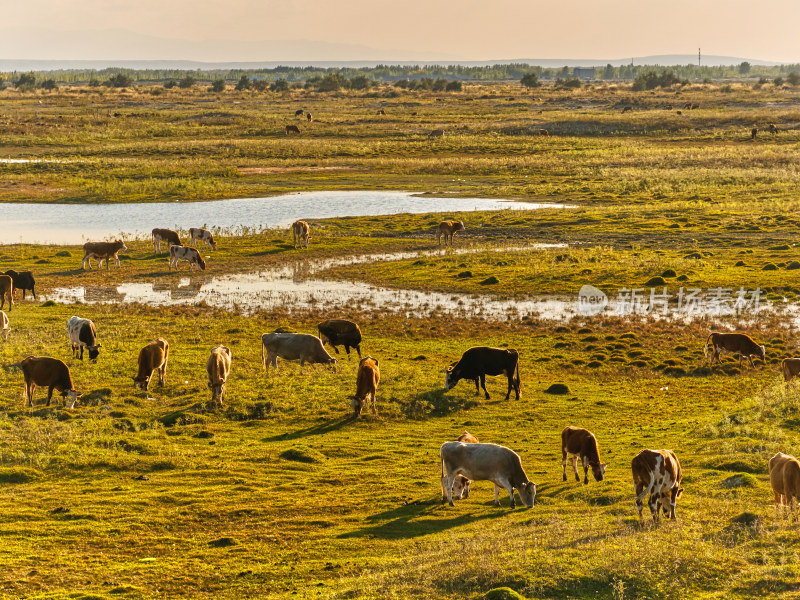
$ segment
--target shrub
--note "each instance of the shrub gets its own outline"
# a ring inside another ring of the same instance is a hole
[[[108,87],[121,88],[125,88],[132,87],[133,83],[131,77],[128,75],[123,73],[119,73],[112,76],[103,84]]]
[[[569,78],[567,79],[557,78],[555,84],[556,88],[572,89],[576,89],[582,86],[580,79],[576,78]]]
[[[18,78],[14,83],[16,88],[24,90],[28,90],[32,89],[35,85],[36,81],[34,73],[27,73],[25,74],[21,74]]]
[[[224,91],[226,87],[226,82],[222,79],[218,79],[213,81],[210,89],[214,92],[220,92]]]
[[[773,80],[773,84],[775,87],[779,87],[783,85],[784,83],[784,79],[781,77],[777,77]]]
[[[254,80],[253,79],[252,86],[256,91],[262,92],[266,90],[269,86],[268,82],[262,79]]]
[[[43,81],[40,85],[41,88],[47,90],[53,90],[58,88],[58,87],[54,79],[50,78]]]
[[[337,72],[338,73],[330,73],[321,79],[317,85],[317,89],[322,92],[332,92],[340,90],[340,89],[349,87],[349,82],[342,74]]]
[[[240,91],[247,90],[251,88],[251,83],[250,78],[243,74],[235,86],[235,90]]]
[[[448,82],[444,90],[450,92],[457,91],[462,91],[463,87],[462,81],[454,80]]]
[[[520,82],[524,87],[531,88],[539,87],[541,84],[538,79],[537,74],[532,72],[526,74],[522,76]]]
[[[350,89],[359,90],[363,90],[368,89],[372,86],[372,82],[369,78],[364,75],[359,75],[350,79],[349,84]]]
[[[192,75],[187,75],[183,78],[182,78],[178,84],[181,89],[187,89],[192,87],[196,84],[196,80]]]
[[[289,90],[289,84],[285,79],[279,78],[271,83],[269,87],[270,91],[275,92],[285,92]]]
[[[659,74],[651,71],[636,77],[632,89],[634,91],[650,90],[659,87],[663,88],[678,84],[685,84],[670,71],[665,71]]]
[[[176,81],[171,79],[164,82],[163,87],[166,89],[171,89],[178,85]]]
[[[796,71],[791,71],[787,76],[786,80],[789,85],[795,86],[800,85],[800,74]]]

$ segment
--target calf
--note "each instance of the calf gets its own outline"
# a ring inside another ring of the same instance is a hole
[[[769,469],[770,481],[774,494],[775,505],[777,510],[781,509],[783,505],[789,505],[792,515],[794,515],[795,504],[800,498],[800,463],[795,457],[778,452],[769,461]]]
[[[781,370],[783,374],[785,382],[788,384],[793,378],[800,374],[800,358],[784,358],[781,363]]]
[[[665,518],[676,519],[675,511],[677,499],[681,496],[683,490],[680,486],[682,475],[680,464],[674,452],[670,450],[653,450],[645,449],[635,456],[631,463],[636,500],[636,504],[640,520],[642,522],[643,501],[645,496],[649,496],[648,502],[654,522],[658,522],[660,509],[664,511]]]
[[[69,408],[74,408],[77,399],[82,395],[75,390],[69,369],[63,361],[54,358],[29,356],[20,363],[24,378],[29,407],[33,407],[33,397],[36,386],[48,387],[47,407],[50,405],[54,388],[64,396],[65,404],[69,403]]]
[[[36,299],[35,289],[35,280],[31,271],[18,272],[14,270],[9,270],[4,273],[11,277],[14,289],[15,290],[22,290],[22,298],[25,299],[25,295],[28,290],[32,292],[34,299]]]
[[[182,246],[176,245],[172,245],[170,249],[169,270],[172,270],[173,266],[176,271],[178,270],[178,260],[184,260],[188,262],[190,266],[190,270],[193,271],[195,266],[199,266],[200,269],[204,271],[206,268],[206,263],[196,248]]]
[[[748,335],[739,333],[728,333],[712,332],[708,337],[704,349],[704,354],[708,356],[709,341],[713,349],[712,355],[710,359],[709,366],[713,365],[715,359],[721,364],[719,356],[721,351],[725,351],[739,355],[739,366],[741,367],[743,357],[748,357],[752,367],[755,367],[751,356],[754,355],[765,360],[765,345],[759,345],[751,338]]]
[[[347,320],[339,319],[331,319],[323,322],[318,325],[319,336],[323,346],[327,343],[331,345],[335,352],[339,354],[337,345],[344,345],[347,354],[349,355],[351,347],[357,351],[360,360],[361,357],[360,346],[362,339],[362,335],[360,329],[356,323]]]
[[[225,391],[225,385],[230,373],[231,365],[231,350],[223,345],[213,348],[207,361],[208,385],[212,392],[212,403],[217,403],[222,407]]]
[[[508,448],[493,444],[454,442],[445,442],[440,449],[440,456],[442,473],[441,482],[443,501],[447,500],[450,506],[454,506],[453,501],[453,486],[455,477],[460,474],[470,480],[486,480],[494,482],[495,505],[499,507],[499,488],[504,488],[509,492],[511,508],[515,508],[514,489],[517,489],[524,504],[529,508],[533,508],[536,491],[536,484],[529,481],[522,467],[519,455]]]
[[[600,463],[597,440],[593,434],[586,429],[569,426],[563,430],[561,435],[562,443],[562,455],[563,481],[567,481],[566,469],[568,453],[572,455],[572,464],[576,481],[580,481],[577,466],[578,457],[580,457],[584,471],[584,485],[588,484],[588,470],[590,466],[595,480],[599,482],[603,480],[607,463]]]
[[[89,359],[92,360],[97,359],[101,345],[96,342],[96,334],[95,327],[92,321],[74,316],[68,320],[67,327],[72,349],[73,357],[83,359],[84,348],[88,349]]]
[[[276,371],[278,357],[288,360],[299,360],[301,370],[306,362],[313,364],[319,363],[324,364],[335,364],[337,360],[326,352],[320,339],[310,334],[290,333],[276,333],[266,333],[262,337],[262,365],[267,373],[270,364]]]
[[[441,245],[442,236],[444,237],[445,245],[449,245],[452,246],[453,238],[454,234],[459,231],[465,231],[465,227],[463,221],[457,221],[447,220],[440,223],[437,230],[437,239],[438,245]]]
[[[468,498],[471,490],[471,481],[462,475],[457,475],[454,480],[453,487],[453,499],[463,499]],[[479,443],[478,438],[466,431],[464,431],[455,441],[467,443]]]
[[[518,352],[514,349],[483,347],[473,347],[464,352],[460,360],[453,363],[445,369],[445,391],[449,391],[462,379],[474,380],[476,387],[476,395],[479,395],[479,381],[487,400],[491,398],[485,386],[485,375],[494,376],[505,374],[508,380],[508,388],[505,400],[509,399],[512,388],[516,395],[516,400],[520,400],[520,380],[518,364],[519,357]]]
[[[291,228],[292,230],[293,244],[296,249],[298,242],[302,249],[304,243],[307,249],[310,235],[310,229],[308,224],[304,221],[298,220],[292,224]]]
[[[7,339],[10,331],[9,326],[9,321],[8,317],[4,311],[0,310],[0,332],[1,330],[5,339]]]
[[[155,252],[160,253],[161,243],[162,241],[166,243],[168,249],[173,245],[181,246],[182,244],[179,235],[176,231],[162,228],[154,228],[151,233]]]
[[[216,251],[217,247],[216,243],[211,232],[203,228],[189,228],[190,236],[190,242],[194,247],[198,247],[198,242],[202,242],[207,247]]]
[[[380,373],[378,364],[378,360],[369,356],[364,358],[360,362],[357,377],[357,387],[356,394],[351,397],[351,405],[354,411],[354,417],[358,417],[367,403],[371,398],[372,410],[373,414],[377,415],[376,404],[376,393],[380,378]]]
[[[84,270],[87,263],[91,271],[91,258],[98,260],[98,269],[105,259],[107,271],[109,268],[109,260],[113,258],[117,267],[121,267],[118,255],[119,251],[127,250],[127,247],[123,241],[119,240],[113,242],[88,242],[84,244],[84,255],[81,267]]]
[[[9,304],[9,312],[13,306],[13,279],[8,275],[0,275],[0,311],[4,308],[6,298],[8,298]]]
[[[166,374],[169,351],[169,345],[167,341],[162,338],[158,338],[143,348],[140,352],[138,359],[138,373],[133,379],[136,386],[145,391],[148,389],[150,379],[154,370],[158,369],[159,375],[159,385],[164,386],[166,382]]]

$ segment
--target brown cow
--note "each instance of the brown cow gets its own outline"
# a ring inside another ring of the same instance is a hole
[[[377,115],[381,115],[385,116],[386,114],[384,109],[380,109],[377,111]]]
[[[622,110],[622,114],[633,110],[631,106],[625,106]]]
[[[743,357],[747,357],[750,361],[752,367],[755,367],[751,355],[755,355],[765,361],[765,346],[759,345],[751,338],[748,335],[739,333],[728,333],[712,332],[707,339],[704,349],[704,354],[708,356],[709,340],[714,350],[710,359],[709,366],[712,366],[715,359],[721,364],[719,356],[721,351],[725,351],[739,355],[739,366],[741,367]]]
[[[91,271],[91,259],[94,258],[98,261],[98,268],[101,268],[101,264],[105,259],[107,271],[109,268],[109,263],[110,259],[114,259],[116,266],[121,267],[118,255],[119,251],[127,250],[127,247],[123,241],[119,240],[112,242],[88,242],[83,245],[84,251],[84,255],[81,267],[84,270],[87,263]]]
[[[777,134],[779,130],[775,124],[769,124],[768,129],[771,135],[772,134]]]
[[[441,245],[442,236],[444,236],[445,245],[448,246],[448,237],[449,239],[449,245],[452,245],[453,237],[456,232],[461,231],[465,231],[465,227],[463,221],[457,221],[447,220],[440,223],[437,230],[437,241],[438,245]]]
[[[154,370],[158,369],[159,373],[159,385],[164,386],[166,382],[166,374],[169,351],[169,345],[167,341],[162,338],[158,338],[143,348],[140,352],[138,359],[138,374],[133,378],[135,384],[141,389],[147,391],[150,379]]]
[[[13,306],[13,282],[11,276],[3,274],[5,275],[0,275],[0,311],[4,308],[6,297],[9,299],[9,312]]]
[[[800,358],[784,358],[781,363],[781,370],[783,374],[785,382],[788,384],[792,379],[800,374]]]
[[[155,251],[159,253],[161,252],[160,247],[163,240],[167,245],[167,250],[173,245],[183,245],[180,239],[179,235],[176,231],[162,228],[154,228],[151,232]]]
[[[435,129],[437,130],[433,130],[427,134],[427,138],[443,137],[444,133],[444,129]]]
[[[58,390],[64,398],[66,406],[69,397],[69,408],[73,408],[77,400],[81,395],[75,389],[68,366],[62,361],[54,358],[29,356],[19,363],[24,376],[26,392],[29,406],[33,408],[33,397],[36,386],[48,387],[47,405],[49,407],[54,389]]]
[[[593,434],[586,429],[569,426],[563,430],[561,435],[562,443],[562,455],[563,481],[567,481],[566,468],[568,454],[572,455],[572,464],[576,481],[580,481],[577,465],[578,458],[580,457],[584,471],[584,485],[588,484],[588,468],[592,468],[593,475],[596,481],[602,481],[607,463],[600,463],[597,440]]]
[[[287,136],[291,134],[292,133],[300,135],[300,129],[295,125],[286,125],[285,131]]]
[[[548,130],[544,129],[538,129],[538,135],[544,137],[550,137],[550,134]]]
[[[213,348],[207,361],[208,385],[212,392],[212,402],[215,402],[222,406],[225,392],[225,385],[230,373],[231,365],[231,350],[223,345]]]
[[[7,339],[10,331],[9,326],[9,321],[8,317],[4,311],[0,310],[0,332],[1,330],[5,339]]]
[[[308,248],[308,243],[310,235],[310,229],[308,223],[299,219],[293,223],[291,227],[293,238],[293,244],[295,249],[299,243],[301,249],[305,243],[305,247]]]
[[[295,117],[301,116],[304,114],[305,110],[303,109],[297,109],[295,112]]]
[[[311,123],[313,119],[312,115],[309,111],[306,115],[308,124],[309,123]]]
[[[645,449],[635,456],[631,463],[636,500],[636,504],[640,520],[642,520],[643,502],[644,497],[649,495],[648,502],[654,522],[658,522],[660,509],[664,511],[665,518],[676,519],[675,511],[677,499],[681,496],[683,490],[680,486],[682,475],[680,464],[674,452],[670,450],[653,450]]]
[[[800,500],[800,463],[795,457],[779,452],[769,460],[769,469],[770,481],[774,494],[776,510],[780,510],[785,505],[789,505],[792,515],[794,515],[795,502]]]
[[[380,378],[378,360],[368,356],[360,360],[357,378],[357,387],[356,394],[351,397],[351,405],[354,411],[354,417],[360,416],[363,409],[371,398],[372,412],[377,416],[376,403],[376,393]]]
[[[758,129],[754,127],[754,128],[751,129],[751,138],[752,140],[756,139],[758,133]]]

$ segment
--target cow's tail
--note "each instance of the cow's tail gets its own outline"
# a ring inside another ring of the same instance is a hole
[[[262,367],[266,370],[265,354],[265,350],[263,341],[262,339],[261,346],[261,357]]]
[[[516,365],[515,374],[515,383],[518,391],[519,391],[521,384],[519,366],[519,356],[518,356]]]
[[[704,356],[708,357],[708,353],[709,343],[712,338],[714,334],[712,332],[708,337],[706,343],[704,347]]]

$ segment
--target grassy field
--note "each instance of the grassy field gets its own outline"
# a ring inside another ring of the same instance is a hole
[[[797,525],[774,512],[766,462],[777,451],[800,453],[800,391],[780,378],[778,362],[797,353],[796,328],[772,313],[742,324],[767,350],[766,362],[740,368],[730,356],[711,369],[702,348],[713,323],[589,317],[569,322],[402,317],[374,312],[230,313],[205,306],[65,305],[20,300],[9,313],[12,329],[0,352],[0,598],[92,600],[178,598],[483,598],[489,589],[507,585],[527,598],[800,598]],[[797,91],[698,85],[635,95],[623,87],[603,86],[572,92],[469,85],[461,95],[405,93],[395,98],[297,92],[284,96],[174,91],[74,91],[40,95],[1,90],[0,157],[57,161],[0,164],[0,201],[87,202],[187,200],[263,195],[293,189],[389,189],[571,201],[574,209],[455,214],[467,223],[452,252],[331,268],[320,276],[404,288],[516,298],[534,295],[573,297],[585,282],[611,293],[621,287],[760,287],[770,301],[797,300]],[[333,219],[314,222],[311,248],[294,250],[287,232],[267,231],[220,237],[220,250],[209,253],[206,277],[364,254],[430,251],[438,214]],[[379,415],[352,419],[348,397],[355,391],[356,356],[339,355],[336,370],[281,362],[277,373],[263,374],[259,336],[282,325],[315,334],[318,321],[337,316],[355,319],[364,331],[363,352],[380,360]],[[440,503],[438,448],[464,431],[517,450],[538,492],[533,510],[494,508],[491,484],[476,482],[471,497],[451,508]],[[33,268],[39,294],[63,286],[97,287],[179,280],[148,242],[132,240],[119,270],[82,272],[79,246],[0,245],[0,270]],[[685,471],[677,522],[638,524],[629,461],[645,447],[674,449]],[[505,402],[503,378],[488,381],[491,400],[475,397],[468,381],[444,394],[442,369],[474,344],[518,348],[523,398]],[[44,405],[42,389],[32,410],[25,406],[19,361],[30,354],[55,356],[68,362],[82,398],[74,409]],[[560,431],[569,424],[594,430],[608,471],[602,483],[561,482]],[[133,387],[138,350],[159,335],[172,345],[166,386],[143,393]],[[233,366],[225,407],[212,407],[204,367],[209,351],[220,343],[232,348]],[[71,358],[65,322],[74,314],[94,320],[103,346],[97,364]],[[299,137],[285,137],[283,129],[299,106],[316,116]],[[775,122],[782,132],[748,141],[749,127]],[[554,382],[567,385],[566,395],[545,392]],[[425,133],[442,126],[445,138],[428,140]],[[676,114],[686,100],[701,108]]]

